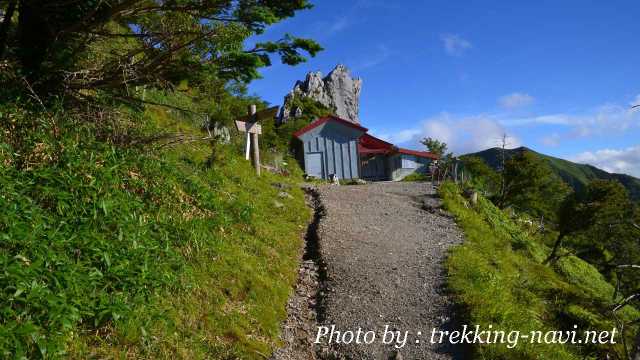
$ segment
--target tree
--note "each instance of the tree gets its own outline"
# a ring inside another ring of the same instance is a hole
[[[63,95],[79,99],[94,97],[101,92],[111,93],[121,100],[134,100],[130,88],[141,85],[174,87],[184,79],[194,82],[208,74],[224,80],[248,81],[258,77],[257,69],[271,64],[270,54],[278,54],[285,64],[294,65],[305,60],[303,51],[313,56],[322,49],[316,42],[287,34],[279,41],[260,42],[250,49],[244,49],[244,41],[251,36],[263,33],[266,27],[294,15],[296,11],[311,8],[307,0],[170,0],[166,1],[144,0],[20,0],[14,1],[0,0],[0,5],[8,11],[17,5],[18,13],[15,29],[9,30],[10,20],[0,33],[0,49],[7,48],[2,57],[16,63],[20,71],[40,96]]]
[[[10,0],[7,5],[6,10],[3,14],[4,18],[0,27],[0,59],[2,59],[6,46],[6,42],[10,25],[17,6],[17,0]]]
[[[559,208],[557,217],[558,221],[558,234],[551,251],[544,263],[548,263],[557,259],[559,250],[563,244],[565,237],[588,227],[595,215],[593,210],[583,204],[581,204],[577,197],[576,193],[571,193],[563,200]]]
[[[549,165],[530,151],[524,151],[506,161],[503,173],[504,179],[504,191],[497,200],[498,206],[504,208],[510,206],[536,217],[553,220],[563,199],[570,191],[568,186],[550,169]]]
[[[428,151],[438,156],[438,157],[442,157],[445,153],[447,150],[447,144],[436,139],[430,137],[422,139],[421,142],[423,145],[427,147]]]
[[[500,168],[498,169],[500,176],[500,196],[503,197],[505,196],[506,186],[505,172],[506,160],[506,148],[509,144],[508,141],[508,137],[506,133],[503,133],[500,144],[500,150],[501,155],[500,164]]]
[[[299,108],[301,112],[300,117],[292,117],[286,122],[276,126],[274,118],[263,125],[264,132],[263,139],[265,146],[277,152],[286,153],[295,150],[293,133],[317,119],[321,117],[335,113],[335,109],[331,109],[319,102],[311,98],[305,97],[295,97],[292,101],[292,108]]]
[[[470,180],[469,183],[474,187],[478,189],[489,193],[494,194],[498,191],[500,179],[498,173],[488,166],[484,160],[477,156],[463,156],[461,160],[465,173],[469,176]]]
[[[559,233],[552,250],[546,261],[549,262],[556,259],[564,239],[568,236],[572,236],[571,248],[578,252],[580,256],[591,263],[598,265],[601,270],[606,272],[614,269],[619,265],[640,262],[640,256],[639,245],[632,222],[636,210],[625,188],[618,181],[602,180],[594,180],[588,185],[583,193],[576,193],[569,196],[564,200],[558,215],[558,227]]]

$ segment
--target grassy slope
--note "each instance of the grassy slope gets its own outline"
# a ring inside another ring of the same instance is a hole
[[[467,312],[466,323],[482,325],[485,329],[490,323],[495,329],[528,331],[570,330],[575,323],[582,330],[596,329],[611,330],[615,325],[603,310],[612,304],[614,289],[594,267],[576,257],[565,257],[552,268],[541,264],[549,249],[538,236],[534,236],[526,227],[520,226],[482,196],[477,207],[472,208],[460,194],[456,186],[446,182],[440,189],[446,209],[453,213],[466,236],[465,243],[453,249],[448,259],[449,285],[457,301]],[[509,349],[504,345],[481,345],[476,348],[476,358],[487,359],[583,359],[581,353],[606,350],[601,348],[559,345],[520,344],[514,349]],[[638,318],[640,312],[627,306],[622,315],[626,320]]]
[[[516,149],[507,150],[506,157],[509,158],[518,153],[524,150],[533,152],[548,162],[553,170],[566,182],[576,190],[582,189],[589,182],[594,179],[615,179],[622,183],[627,189],[634,200],[640,200],[640,179],[624,174],[612,174],[592,166],[584,164],[580,164],[538,153],[526,148],[518,148]],[[494,169],[498,168],[501,156],[499,148],[494,148],[467,155],[472,156],[478,156],[483,159]]]
[[[0,352],[5,356],[86,357],[260,359],[267,355],[277,343],[280,322],[285,316],[285,304],[296,277],[303,232],[310,215],[294,177],[286,178],[270,174],[257,179],[250,165],[239,156],[240,151],[233,146],[220,147],[217,151],[218,162],[212,167],[204,166],[212,151],[208,144],[196,143],[160,150],[124,149],[95,140],[93,128],[79,124],[61,128],[61,123],[43,121],[30,153],[21,155],[30,160],[26,169],[17,170],[13,165],[17,160],[10,147],[0,139],[0,267],[1,303]],[[164,129],[198,133],[193,127],[157,110],[144,115],[142,121],[155,124],[148,131]],[[273,182],[291,183],[293,199],[280,198]],[[53,133],[58,133],[59,139],[53,142]],[[285,205],[277,209],[275,200]]]

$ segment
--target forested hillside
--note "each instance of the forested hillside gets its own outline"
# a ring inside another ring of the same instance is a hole
[[[521,148],[509,152],[502,164],[501,149],[492,149],[476,154],[462,157],[461,162],[467,177],[457,184],[445,182],[439,189],[446,208],[453,213],[466,235],[466,242],[452,251],[448,264],[450,287],[465,312],[467,321],[527,332],[536,329],[564,330],[579,329],[580,334],[592,330],[617,329],[623,333],[618,343],[605,346],[593,344],[532,344],[514,349],[498,346],[475,346],[479,358],[504,359],[518,358],[581,359],[585,358],[636,359],[640,356],[640,337],[638,303],[638,285],[640,277],[640,209],[625,187],[615,179],[589,179],[583,171],[590,168],[548,157]],[[575,181],[587,181],[575,190],[567,185],[562,174],[573,173]]]
[[[616,180],[623,184],[628,191],[631,197],[636,201],[640,200],[640,179],[624,174],[610,173],[587,164],[578,164],[562,159],[538,153],[525,147],[513,149],[505,149],[505,158],[509,159],[518,154],[526,151],[535,155],[548,162],[552,170],[558,175],[575,190],[579,191],[585,188],[590,181],[595,179],[608,180]],[[502,159],[502,149],[498,148],[492,148],[480,152],[464,155],[467,156],[476,156],[483,159],[488,165],[497,170],[500,166]]]

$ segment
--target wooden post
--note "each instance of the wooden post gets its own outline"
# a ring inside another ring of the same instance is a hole
[[[259,142],[258,137],[258,133],[254,132],[255,133],[251,133],[251,145],[253,149],[253,158],[252,156],[253,165],[256,170],[256,173],[259,177],[261,173],[260,165]],[[250,105],[249,109],[249,113],[253,118],[253,122],[256,122],[255,115],[257,111],[256,109],[256,105]]]
[[[250,105],[248,110],[249,114],[240,118],[235,120],[236,129],[242,133],[246,133],[246,141],[245,156],[248,161],[250,156],[252,159],[252,163],[258,176],[261,174],[260,156],[259,149],[259,136],[262,132],[262,128],[259,122],[261,120],[272,118],[277,114],[279,107],[273,107],[257,112],[256,105]],[[250,151],[252,147],[254,151]]]
[[[474,190],[471,196],[471,202],[474,206],[477,205],[478,201],[478,193],[475,191]]]

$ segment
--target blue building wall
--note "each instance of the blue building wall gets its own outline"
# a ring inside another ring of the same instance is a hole
[[[433,160],[406,154],[394,154],[390,160],[392,165],[391,180],[398,181],[411,174],[416,173],[420,173],[424,174],[428,173],[429,167]]]
[[[364,132],[337,122],[329,121],[299,136],[302,143],[304,157],[302,159],[305,171],[309,175],[325,179],[329,179],[333,173],[340,179],[353,179],[360,178],[359,169],[359,160],[357,148],[358,139]]]

